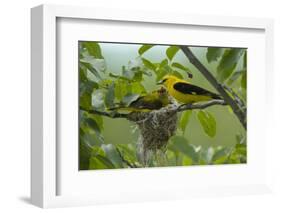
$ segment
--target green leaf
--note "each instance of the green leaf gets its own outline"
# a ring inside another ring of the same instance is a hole
[[[213,161],[213,164],[217,165],[222,164],[227,164],[228,162],[228,157],[229,159],[228,155],[224,155],[219,158]]]
[[[179,78],[179,79],[183,79],[183,78],[182,74],[177,71],[173,71],[172,74],[173,75]]]
[[[141,82],[143,79],[143,73],[140,69],[140,71],[135,72],[134,76],[132,80],[134,81]]]
[[[99,126],[95,120],[90,118],[86,118],[84,121],[86,124],[98,134],[102,131],[101,130]]]
[[[142,58],[142,61],[144,65],[146,68],[154,71],[156,68],[156,66],[150,61],[148,59]]]
[[[229,149],[225,148],[221,148],[217,150],[216,151],[213,156],[212,159],[213,164],[221,164],[225,163],[228,157],[229,153]]]
[[[190,72],[190,69],[183,65],[179,63],[175,62],[174,63],[173,62],[171,66],[177,68],[181,70]]]
[[[101,133],[102,129],[103,131],[103,117],[99,116],[100,115],[95,115],[82,111],[80,111],[79,122],[80,120],[79,138],[91,146],[95,145],[99,145],[104,142],[104,139],[102,134]]]
[[[219,57],[220,58],[221,57],[224,51],[224,48],[218,47],[208,47],[207,50],[206,57],[208,62],[210,63],[214,61],[217,61]]]
[[[123,97],[127,94],[131,92],[130,88],[132,88],[127,86],[129,85],[127,81],[122,80],[118,80],[116,81],[115,82],[115,95],[118,100],[121,101]]]
[[[246,144],[243,144],[237,143],[234,148],[230,154],[228,158],[228,163],[235,163],[233,164],[240,163],[246,163],[247,161],[247,148]]]
[[[237,48],[233,48],[231,49],[226,49],[224,53],[217,68],[217,72],[218,76],[220,82],[224,82],[226,79],[230,77],[237,65],[238,61],[245,50]]]
[[[90,163],[89,168],[92,169],[114,169],[115,167],[114,165],[110,160],[103,156],[99,155],[98,155],[94,157],[91,157],[90,159]]]
[[[88,146],[83,140],[79,140],[79,169],[82,170],[88,170],[89,168],[89,161],[91,154],[91,147]]]
[[[243,67],[246,71],[247,69],[247,50],[244,51],[243,62]]]
[[[241,87],[244,89],[246,89],[247,85],[247,72],[244,72],[241,79]]]
[[[86,77],[88,78],[88,71],[94,75],[96,78],[97,76],[97,80],[100,80],[101,78],[101,77],[98,71],[95,69],[93,67],[90,63],[82,62],[80,59],[79,63],[80,69],[81,67],[84,71]]]
[[[185,71],[185,72],[188,76],[189,78],[193,78],[193,76],[191,70],[188,68],[179,63],[175,62],[171,64],[171,66],[178,69]]]
[[[104,94],[102,90],[100,89],[96,90],[95,89],[93,93],[92,94],[92,106],[97,109],[104,109]]]
[[[111,79],[105,78],[107,79],[101,79],[103,80],[99,81],[99,87],[103,89],[108,89],[109,87],[113,82]]]
[[[127,106],[131,105],[129,104],[131,103],[136,100],[137,100],[137,98],[141,95],[137,94],[130,94],[132,93],[125,95],[122,100],[121,102]]]
[[[123,163],[121,158],[119,154],[116,149],[116,147],[112,144],[102,144],[101,148],[103,149],[106,154],[107,158],[109,158],[112,163],[113,163],[116,168],[121,168],[123,167]]]
[[[238,78],[239,80],[239,78],[243,73],[244,72],[245,72],[244,68],[243,70],[238,70],[232,74],[230,78],[228,79],[227,83],[228,85],[232,85]]]
[[[80,58],[80,63],[81,63],[88,68],[88,70],[92,72],[95,76],[96,74],[96,72],[104,72],[106,69],[106,64],[104,59],[97,59],[91,56],[85,54],[83,58],[81,60]]]
[[[186,110],[188,111],[183,112],[181,116],[180,123],[180,127],[184,134],[187,125],[189,121],[192,114],[192,111],[190,110]]]
[[[163,59],[157,68],[155,72],[156,76],[156,81],[158,82],[160,80],[171,71],[170,67],[168,65],[168,61],[169,60],[165,59],[164,60]]]
[[[104,143],[104,139],[102,135],[103,134],[92,133],[89,129],[84,126],[85,125],[80,124],[81,128],[79,129],[86,129],[82,131],[86,132],[83,135],[80,130],[80,134],[79,136],[80,140],[81,140],[87,144],[91,146],[99,146]]]
[[[113,74],[114,73],[109,73],[109,77],[110,77],[120,80],[124,80],[130,82],[131,80],[121,75]]]
[[[175,166],[177,165],[177,161],[176,154],[174,151],[168,149],[167,151],[166,149],[166,155],[168,162],[167,161],[167,166]],[[187,158],[190,160],[190,159],[188,156]],[[191,162],[192,164],[192,159]]]
[[[133,146],[129,144],[117,144],[116,147],[120,152],[124,158],[128,161],[132,163],[135,163],[137,160],[136,152],[137,152],[135,148],[131,147]]]
[[[188,157],[184,156],[183,155],[182,163],[184,166],[188,166],[192,165],[192,159]]]
[[[146,92],[146,90],[143,85],[139,82],[134,82],[133,81],[132,86],[131,92],[134,94],[145,94]]]
[[[246,144],[246,136],[243,134],[238,134],[240,133],[236,134],[236,135],[235,139],[236,137],[236,142],[239,144]]]
[[[155,45],[145,44],[141,46],[138,51],[139,55],[141,55],[148,50],[154,46]]]
[[[92,169],[111,169],[115,168],[114,164],[106,157],[106,153],[105,152],[102,148],[97,146],[93,146],[92,149],[91,156],[89,164],[89,168]]]
[[[246,144],[242,144],[238,143],[235,145],[235,149],[237,149],[235,151],[241,155],[246,156],[247,153]]]
[[[103,58],[100,46],[97,42],[81,42],[82,46],[82,47],[86,48],[89,54],[95,58],[99,59],[103,59]]]
[[[95,157],[91,157],[89,161],[89,168],[90,170],[95,169],[107,169],[107,166],[105,164]]]
[[[94,114],[90,114],[89,112],[88,117],[89,117],[95,120],[101,130],[103,130],[103,117],[99,115]]]
[[[168,146],[169,149],[175,152],[179,152],[184,154],[190,158],[191,158],[194,163],[198,162],[199,158],[199,157],[195,150],[193,146],[190,145],[185,137],[181,136],[173,136],[170,140],[170,144]]]
[[[109,108],[113,107],[114,105],[115,93],[114,95],[115,90],[114,92],[115,85],[114,82],[112,82],[109,87],[105,95],[105,105]]]
[[[175,55],[179,50],[179,47],[177,46],[169,46],[171,47],[167,48],[166,53],[167,56],[170,61],[172,60]]]
[[[214,117],[208,112],[206,111],[201,110],[197,113],[197,117],[201,125],[202,126],[204,131],[208,136],[213,137],[216,135],[216,121]]]
[[[158,70],[156,74],[156,82],[160,81],[163,77],[169,73],[167,69],[162,68]]]
[[[81,82],[79,86],[79,98],[80,106],[85,107],[83,108],[90,109],[92,107],[91,102],[91,97],[93,89],[97,89],[98,88],[98,84],[96,82],[90,81],[84,81],[86,82]]]
[[[87,82],[88,81],[87,72],[87,68],[85,66],[81,66],[80,62],[79,65],[79,82]]]
[[[169,60],[165,59],[161,61],[159,67],[166,67],[164,66],[168,65],[168,61]]]

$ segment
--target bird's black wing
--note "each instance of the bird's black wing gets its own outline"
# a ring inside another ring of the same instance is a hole
[[[139,97],[138,99],[132,102],[132,103],[128,106],[133,107],[137,109],[151,109],[149,110],[159,109],[163,107],[163,105],[161,101],[159,100],[148,101],[142,100],[145,98],[143,97]]]
[[[174,87],[174,89],[180,92],[185,94],[196,95],[208,96],[214,99],[220,99],[222,98],[218,95],[202,88],[191,84],[189,84],[182,82],[177,82],[179,83],[175,83],[173,87]]]

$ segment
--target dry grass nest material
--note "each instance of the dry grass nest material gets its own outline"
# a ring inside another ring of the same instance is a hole
[[[168,142],[170,137],[174,135],[177,127],[177,117],[176,106],[172,105],[167,106],[158,110],[154,110],[150,112],[134,112],[129,114],[128,120],[132,121],[137,124],[140,131],[140,141],[142,148],[144,152],[151,151],[155,151],[166,148]]]

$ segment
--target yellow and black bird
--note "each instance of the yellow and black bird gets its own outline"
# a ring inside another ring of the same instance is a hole
[[[214,99],[220,100],[222,99],[220,95],[214,93],[200,87],[193,85],[187,81],[172,75],[167,75],[157,84],[163,84],[166,88],[169,94],[170,95],[175,98],[178,102],[186,104],[198,102],[211,100]]]
[[[129,104],[129,106],[120,106],[113,108],[109,109],[112,110],[118,110],[133,112],[148,112],[153,110],[157,110],[170,104],[170,100],[167,92],[165,88],[163,87],[161,87],[161,88],[145,95],[146,96],[141,96]]]

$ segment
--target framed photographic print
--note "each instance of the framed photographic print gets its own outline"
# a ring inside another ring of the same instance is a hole
[[[100,203],[129,202],[137,202],[145,200],[160,200],[204,196],[261,193],[270,192],[270,163],[267,149],[273,132],[271,118],[273,98],[269,95],[272,85],[268,83],[272,72],[272,21],[267,19],[205,16],[193,16],[186,14],[166,14],[137,11],[105,10],[91,8],[44,5],[32,9],[32,175],[31,197],[34,204],[43,207],[86,205]]]

